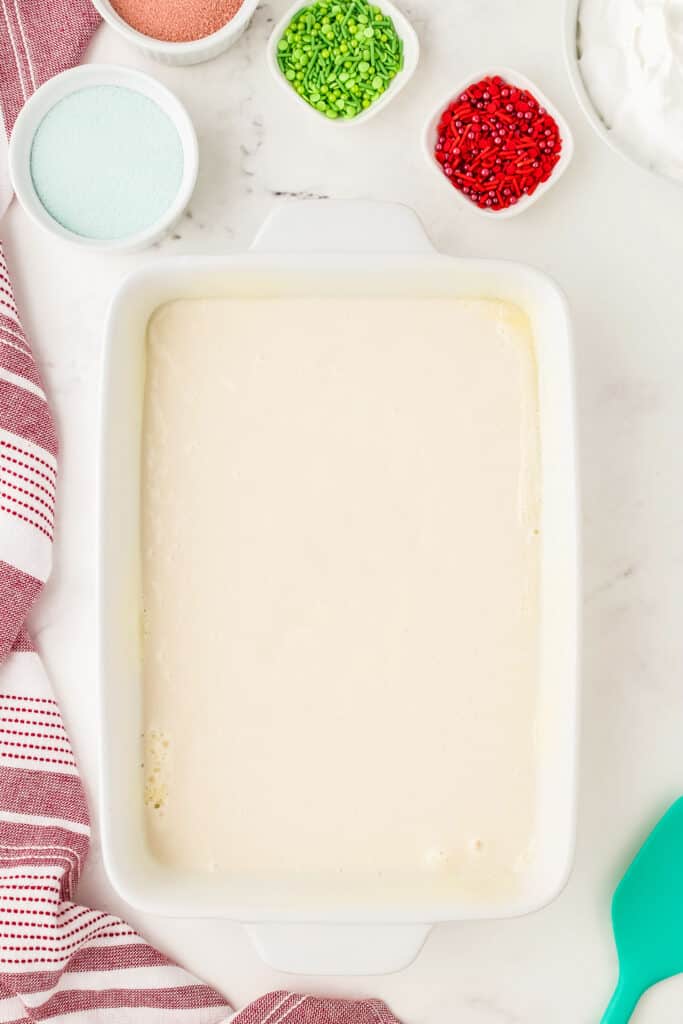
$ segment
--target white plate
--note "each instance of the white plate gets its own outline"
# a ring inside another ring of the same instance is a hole
[[[419,61],[420,46],[418,37],[410,22],[390,0],[378,0],[377,6],[392,19],[397,33],[404,43],[404,58],[403,67],[393,79],[385,92],[363,112],[351,119],[340,118],[332,119],[325,116],[305,101],[291,86],[289,82],[283,75],[277,62],[277,50],[279,41],[292,18],[302,9],[303,4],[296,0],[276,25],[271,34],[267,48],[267,61],[273,75],[278,82],[301,107],[305,108],[320,122],[327,122],[334,125],[348,127],[363,123],[375,116],[390,103],[407,84],[414,73]]]
[[[435,253],[413,211],[390,203],[309,201],[284,205],[270,217],[250,253],[161,259],[127,277],[114,298],[106,326],[99,461],[99,662],[102,850],[108,873],[119,894],[141,910],[174,916],[221,917],[250,922],[250,932],[265,959],[279,969],[308,974],[383,973],[403,967],[417,955],[432,922],[511,917],[538,909],[559,894],[569,875],[574,846],[577,760],[579,537],[571,333],[566,302],[558,288],[542,273],[517,263],[451,258]],[[538,360],[542,458],[541,625],[536,846],[533,857],[520,876],[520,892],[512,898],[445,902],[441,905],[421,906],[407,900],[388,909],[371,904],[347,905],[334,898],[307,909],[294,878],[287,885],[176,872],[154,861],[146,842],[141,760],[142,694],[140,523],[141,445],[146,329],[151,314],[163,303],[178,298],[300,294],[439,297],[494,297],[518,303],[531,317]]]
[[[428,162],[435,171],[452,196],[471,210],[483,216],[497,220],[510,218],[528,209],[552,188],[563,174],[572,159],[574,148],[573,136],[565,119],[550,100],[532,81],[513,69],[502,67],[493,67],[477,74],[468,76],[443,99],[427,122],[423,137],[423,148]],[[562,141],[562,149],[560,158],[547,181],[541,184],[531,196],[524,196],[514,205],[502,210],[481,209],[478,205],[472,202],[452,185],[435,156],[438,126],[443,111],[469,87],[485,77],[499,76],[514,86],[529,91],[549,113],[557,123]]]

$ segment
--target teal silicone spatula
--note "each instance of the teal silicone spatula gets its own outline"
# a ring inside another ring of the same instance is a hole
[[[612,920],[620,967],[619,980],[614,996],[602,1020],[602,1024],[627,1024],[631,1017],[642,994],[654,984],[683,971],[683,797],[674,804],[656,826],[635,858],[615,893],[612,906]]]

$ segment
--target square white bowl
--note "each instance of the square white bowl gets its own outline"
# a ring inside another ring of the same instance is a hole
[[[353,118],[329,118],[313,107],[296,92],[280,70],[277,59],[278,44],[287,27],[296,14],[308,5],[300,0],[296,0],[274,27],[267,45],[267,60],[271,71],[278,82],[299,105],[305,108],[321,122],[326,122],[339,126],[350,127],[367,121],[375,116],[391,102],[407,84],[417,68],[420,52],[419,39],[412,25],[399,9],[389,0],[377,0],[377,5],[383,13],[392,19],[396,31],[403,43],[403,66],[393,79],[384,93],[364,111]]]
[[[507,219],[525,211],[551,189],[563,174],[572,159],[574,148],[573,136],[565,119],[554,105],[534,82],[515,70],[504,67],[493,67],[474,75],[470,75],[450,92],[437,107],[435,113],[428,119],[423,137],[423,145],[427,160],[451,194],[460,202],[473,211],[482,216],[495,219]],[[470,200],[452,185],[435,156],[438,126],[442,113],[457,97],[471,86],[485,78],[499,76],[511,85],[529,91],[557,122],[562,142],[561,155],[548,180],[540,185],[532,195],[523,197],[514,205],[501,210],[483,209]]]

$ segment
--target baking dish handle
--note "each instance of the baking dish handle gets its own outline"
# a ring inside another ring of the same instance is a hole
[[[431,925],[411,924],[382,925],[330,924],[269,924],[247,924],[247,932],[263,960],[275,970],[293,974],[320,975],[380,975],[393,973],[409,966],[419,953],[431,929]]]
[[[417,214],[408,207],[397,203],[376,201],[311,199],[283,203],[273,209],[258,233],[251,247],[253,251],[269,253],[318,253],[323,254],[360,253],[434,253],[434,249]]]

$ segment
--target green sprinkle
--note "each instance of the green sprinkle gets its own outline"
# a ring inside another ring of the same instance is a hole
[[[364,0],[318,0],[294,14],[277,45],[276,56],[279,69],[291,86],[311,107],[330,119],[352,119],[366,110],[384,93],[403,66],[403,42],[397,33],[392,20],[382,12],[381,8]]]

